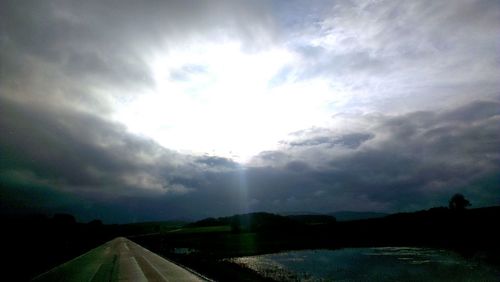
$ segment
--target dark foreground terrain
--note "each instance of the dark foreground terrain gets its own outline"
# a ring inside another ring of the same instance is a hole
[[[451,210],[447,208],[436,208],[420,212],[395,214],[380,218],[341,222],[336,222],[331,218],[319,216],[283,217],[262,213],[253,214],[217,219],[210,219],[191,224],[181,229],[161,234],[136,237],[137,242],[161,254],[217,280],[228,281],[235,279],[243,280],[251,274],[239,275],[245,271],[225,260],[229,258],[277,252],[287,250],[314,249],[335,249],[351,247],[402,246],[429,247],[447,249],[457,252],[468,259],[477,260],[500,267],[500,230],[495,227],[500,218],[500,207],[464,210]],[[248,281],[257,279],[253,277]]]
[[[25,281],[110,240],[119,236],[124,236],[152,251],[203,274],[215,280],[226,281],[263,281],[267,280],[251,270],[231,262],[228,258],[277,252],[288,250],[315,249],[335,249],[349,247],[406,246],[443,248],[455,251],[468,259],[479,260],[500,268],[500,231],[496,226],[500,218],[500,206],[465,210],[456,210],[445,208],[436,208],[425,211],[395,214],[384,217],[361,220],[337,222],[334,217],[318,215],[304,215],[282,216],[265,213],[258,213],[221,218],[212,218],[189,224],[178,222],[156,222],[126,225],[105,225],[98,221],[87,223],[77,223],[72,216],[62,214],[49,218],[41,215],[25,217],[7,218],[2,219],[2,257],[6,264],[4,276],[10,281]]]

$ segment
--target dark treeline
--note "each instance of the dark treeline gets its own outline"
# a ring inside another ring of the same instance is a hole
[[[500,231],[496,226],[500,219],[500,207],[494,207],[465,210],[455,210],[442,207],[419,212],[394,214],[381,218],[343,222],[339,222],[335,225],[319,226],[317,232],[330,235],[332,244],[340,247],[349,246],[418,246],[443,248],[455,250],[466,256],[482,255],[487,256],[493,260],[498,260]]]
[[[500,229],[496,228],[496,224],[500,219],[500,207],[493,207],[472,209],[439,207],[427,210],[408,213],[398,213],[379,218],[337,222],[333,216],[313,215],[302,215],[282,216],[266,213],[255,213],[218,218],[210,218],[186,225],[189,227],[201,227],[229,225],[233,233],[257,233],[270,236],[278,233],[281,242],[285,242],[292,238],[290,247],[329,247],[337,248],[342,247],[403,245],[437,247],[456,250],[465,255],[473,255],[477,252],[487,251],[500,246]],[[283,237],[281,233],[286,233]]]
[[[40,273],[58,265],[79,255],[103,243],[114,235],[106,229],[100,220],[94,220],[88,223],[78,223],[72,215],[66,214],[56,214],[52,217],[40,214],[31,214],[33,215],[13,216],[5,217],[1,218],[2,236],[1,245],[5,270],[3,273],[4,277],[12,277],[16,281],[25,281]]]
[[[442,207],[422,211],[394,214],[379,218],[349,221],[337,222],[334,217],[317,215],[304,215],[282,216],[266,213],[255,213],[219,218],[210,218],[186,225],[190,227],[201,227],[225,225],[231,225],[231,233],[256,233],[264,237],[277,235],[281,239],[275,245],[279,245],[283,242],[290,242],[290,247],[326,247],[330,248],[372,246],[422,246],[446,248],[455,250],[465,255],[473,255],[478,252],[488,251],[500,247],[500,229],[495,227],[500,218],[500,207],[494,207],[471,209],[454,209]],[[174,233],[169,236],[175,238]]]
[[[189,224],[185,227],[198,227],[219,226],[226,225],[230,226],[233,232],[275,232],[284,229],[298,229],[302,227],[301,222],[288,217],[285,217],[274,214],[262,212],[254,213],[217,218],[209,218]]]

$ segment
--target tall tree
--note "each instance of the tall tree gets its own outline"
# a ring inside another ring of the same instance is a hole
[[[454,195],[453,196],[449,202],[449,208],[452,210],[465,210],[466,207],[471,206],[471,204],[462,194],[458,193]]]

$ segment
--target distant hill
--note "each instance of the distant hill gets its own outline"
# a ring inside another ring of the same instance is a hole
[[[337,220],[338,221],[346,221],[357,220],[368,219],[379,218],[384,217],[389,215],[390,214],[375,212],[366,212],[346,211],[340,211],[336,212],[330,213],[327,215],[334,216]]]
[[[334,217],[338,221],[346,221],[379,218],[384,217],[390,214],[385,213],[375,212],[369,212],[347,211],[340,211],[328,213],[319,213],[304,211],[297,211],[295,212],[280,212],[279,215],[301,220],[300,217],[311,216],[312,219],[315,216],[327,216]]]
[[[320,213],[305,211],[294,211],[290,212],[281,212],[277,213],[278,215],[285,216],[308,215],[325,215],[324,213]]]
[[[203,227],[227,225],[231,226],[231,229],[236,232],[245,231],[267,231],[288,230],[297,228],[303,224],[288,217],[262,212],[253,213],[236,215],[228,217],[210,218],[205,219],[186,225],[186,227]]]
[[[134,223],[115,225],[112,227],[116,230],[121,234],[127,236],[132,236],[163,232],[174,229],[184,226],[187,222],[179,221],[153,221],[149,222],[144,222]]]
[[[306,215],[303,214],[299,215],[288,215],[287,217],[303,224],[311,225],[320,224],[328,224],[335,223],[337,219],[333,216],[329,215],[322,215],[320,214],[316,215],[304,214]]]

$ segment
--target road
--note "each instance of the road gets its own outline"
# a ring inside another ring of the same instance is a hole
[[[136,282],[157,281],[208,281],[203,278],[163,258],[158,255],[123,237],[119,237],[108,242],[80,256],[57,267],[35,278],[34,281],[40,282],[45,281],[91,281],[95,282],[104,281],[132,281]]]

